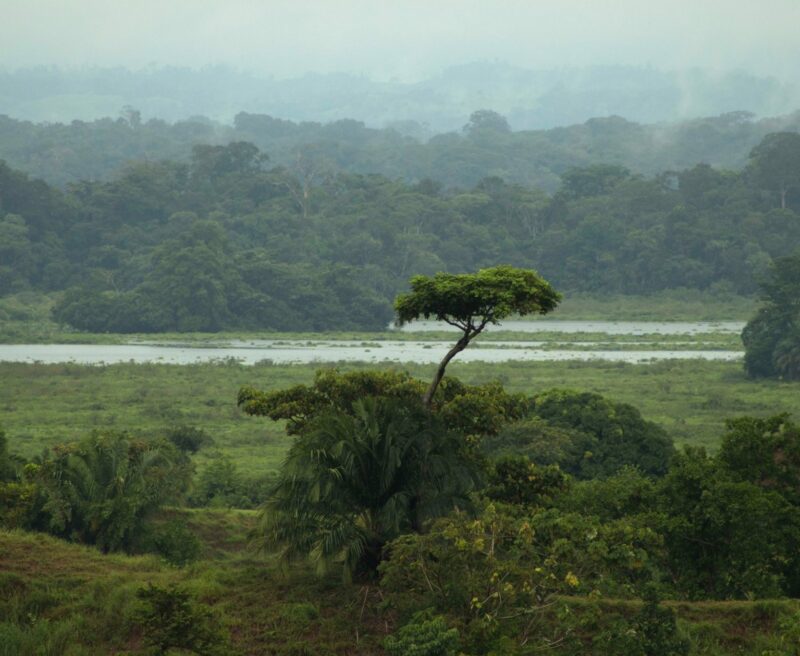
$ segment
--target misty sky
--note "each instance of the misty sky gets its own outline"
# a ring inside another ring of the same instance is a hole
[[[211,64],[225,64],[259,73],[288,78],[309,71],[362,73],[374,78],[412,80],[434,74],[446,66],[478,60],[498,60],[533,69],[608,64],[648,65],[669,69],[697,66],[716,70],[741,69],[795,81],[800,77],[800,0],[391,0],[46,0],[0,0],[0,66],[6,70],[37,65],[82,66],[86,65],[143,67],[151,64],[200,67]]]

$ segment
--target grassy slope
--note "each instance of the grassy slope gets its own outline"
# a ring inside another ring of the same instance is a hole
[[[337,576],[319,579],[303,569],[292,572],[291,578],[281,574],[271,560],[240,552],[235,542],[229,553],[219,552],[215,560],[202,561],[184,569],[171,568],[155,558],[108,555],[42,535],[0,530],[0,620],[22,627],[30,641],[40,645],[50,639],[50,651],[35,653],[86,654],[138,653],[142,641],[137,628],[130,620],[136,589],[151,583],[163,586],[175,583],[191,591],[199,601],[212,606],[229,630],[238,654],[376,654],[387,625],[370,609],[361,614],[362,592],[358,586],[343,586]],[[220,521],[213,514],[199,522],[209,529],[209,521]],[[230,544],[230,537],[216,536],[216,541]],[[200,532],[197,520],[188,524]]]
[[[292,366],[192,365],[115,365],[96,367],[73,365],[37,365],[0,363],[0,423],[10,438],[11,449],[30,458],[47,445],[80,438],[93,429],[118,429],[153,433],[177,424],[201,425],[215,437],[216,447],[230,455],[244,472],[255,474],[278,467],[288,443],[281,425],[262,418],[244,417],[234,405],[238,388],[246,384],[269,390],[312,381],[315,365]],[[468,364],[454,362],[447,371],[472,383],[500,380],[510,391],[532,393],[554,387],[566,387],[597,392],[639,407],[645,417],[663,425],[677,442],[715,447],[722,431],[724,418],[745,414],[764,415],[796,410],[800,384],[775,381],[752,381],[745,378],[738,363],[678,361],[641,365],[595,362]],[[407,365],[405,369],[426,380],[432,373],[431,365]],[[197,457],[202,468],[203,451]],[[360,365],[345,365],[344,370]]]
[[[219,512],[204,515],[188,514],[188,525],[207,539],[207,532],[216,527],[211,542],[229,545],[214,558],[183,569],[170,568],[154,558],[107,555],[43,535],[0,530],[0,622],[7,622],[42,651],[18,652],[66,655],[141,653],[142,637],[130,619],[137,589],[150,583],[164,586],[175,583],[189,589],[199,601],[211,606],[229,630],[236,653],[286,656],[304,654],[381,654],[380,642],[393,627],[393,615],[379,610],[380,592],[373,587],[342,583],[336,576],[317,578],[304,567],[293,568],[288,575],[281,574],[269,559],[255,557],[244,550],[236,527],[241,516],[226,522]],[[779,618],[798,610],[796,601],[769,601],[761,602],[670,602],[679,615],[681,628],[690,636],[696,654],[761,654],[779,641],[775,628]],[[601,600],[595,603],[583,598],[561,598],[547,610],[554,624],[566,607],[574,614],[601,612],[598,627],[614,621],[615,617],[632,615],[640,605],[634,601]]]

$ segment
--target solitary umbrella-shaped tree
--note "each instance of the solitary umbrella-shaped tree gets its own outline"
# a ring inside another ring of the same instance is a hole
[[[410,282],[411,291],[397,296],[394,306],[397,316],[397,323],[401,325],[421,317],[443,321],[461,330],[463,334],[441,361],[433,380],[422,398],[423,404],[429,407],[449,362],[489,325],[513,315],[546,314],[556,307],[562,297],[535,271],[501,265],[469,274],[436,273],[433,277],[421,275],[413,277]]]

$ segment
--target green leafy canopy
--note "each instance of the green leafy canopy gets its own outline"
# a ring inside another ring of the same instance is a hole
[[[481,270],[473,274],[462,274],[438,273],[431,277],[422,275],[415,276],[410,280],[411,292],[398,295],[394,305],[399,325],[422,317],[444,321],[465,330],[475,326],[476,319],[481,324],[495,323],[511,315],[544,314],[554,309],[562,297],[535,271],[515,268],[506,264]]]

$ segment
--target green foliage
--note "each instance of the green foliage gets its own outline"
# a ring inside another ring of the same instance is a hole
[[[256,508],[266,500],[275,481],[275,477],[272,473],[256,477],[243,475],[233,460],[224,453],[218,451],[210,454],[210,459],[199,475],[190,496],[190,503],[195,506],[247,508]]]
[[[687,656],[690,652],[690,642],[678,629],[674,610],[659,605],[657,595],[651,594],[639,612],[629,621],[623,621],[602,632],[593,639],[593,646],[598,654],[613,656]]]
[[[552,563],[538,550],[533,529],[528,518],[519,518],[504,512],[497,506],[491,504],[475,519],[460,513],[437,521],[427,533],[401,536],[390,545],[390,559],[381,565],[381,584],[393,605],[402,611],[426,606],[455,617],[467,626],[474,625],[496,635],[498,621],[521,614],[534,613],[556,591],[569,589],[577,580],[570,577],[569,583],[557,580]]]
[[[41,501],[41,493],[37,485],[28,481],[12,482],[0,483],[0,526],[7,528],[28,528],[35,525]]]
[[[315,373],[313,385],[299,385],[286,389],[266,393],[250,387],[240,388],[237,401],[246,414],[268,417],[274,421],[286,420],[288,434],[298,434],[319,414],[332,410],[352,414],[355,402],[369,396],[395,399],[403,403],[415,403],[425,391],[425,384],[407,373],[388,370],[362,370],[343,372],[336,369],[322,369]],[[522,417],[527,410],[528,403],[523,395],[507,393],[500,384],[466,385],[454,378],[444,378],[433,400],[433,410],[453,429],[468,435],[493,435],[508,421]]]
[[[139,538],[139,547],[145,551],[157,554],[165,559],[168,563],[177,567],[183,567],[196,561],[200,555],[201,543],[195,534],[181,522],[176,520],[172,520],[163,524],[147,527],[144,538]]]
[[[590,437],[576,436],[575,443],[566,449],[567,462],[560,462],[566,471],[581,478],[591,478],[611,475],[626,465],[635,466],[648,475],[661,475],[666,472],[670,459],[674,453],[674,448],[668,435],[661,427],[644,419],[636,408],[628,404],[613,402],[598,394],[565,390],[551,390],[533,398],[533,413],[555,426],[574,430]],[[577,463],[575,457],[581,448],[586,449]]]
[[[241,387],[237,400],[239,407],[249,415],[266,416],[274,421],[287,420],[287,431],[291,434],[300,434],[312,419],[325,412],[333,410],[352,414],[355,403],[367,396],[396,399],[400,401],[411,402],[420,397],[424,389],[424,384],[405,373],[393,371],[361,371],[341,372],[335,369],[320,369],[315,372],[313,385],[299,385],[266,393],[250,387]]]
[[[575,592],[624,597],[638,595],[642,589],[658,580],[662,573],[660,568],[665,555],[664,540],[658,526],[650,517],[633,515],[611,520],[606,520],[579,511],[573,512],[553,508],[531,514],[529,520],[536,537],[537,546],[543,558],[547,558],[557,578],[564,581],[571,580],[570,589]]]
[[[574,512],[596,517],[605,522],[648,513],[657,506],[656,483],[633,467],[625,466],[612,476],[606,478],[581,481],[572,485],[565,494],[554,500],[557,507],[566,512]]]
[[[750,377],[775,377],[790,380],[800,380],[800,300],[800,252],[791,256],[775,259],[769,273],[769,278],[762,283],[761,306],[756,315],[747,324],[741,337],[745,347],[745,370]]]
[[[517,454],[523,455],[539,465],[555,465],[574,476],[580,476],[582,471],[590,469],[591,461],[595,456],[596,442],[592,435],[567,426],[555,425],[538,416],[534,415],[520,420],[506,423],[496,435],[483,440],[482,447],[486,454],[495,457]]]
[[[32,523],[32,527],[46,530],[59,536],[99,546],[105,551],[129,548],[149,515],[165,503],[175,499],[186,490],[192,467],[169,442],[135,439],[123,433],[96,433],[83,441],[57,447],[37,465],[31,467],[27,476],[36,486],[38,495],[37,516]]]
[[[0,483],[7,481],[13,481],[17,476],[17,464],[12,458],[8,451],[8,443],[5,432],[0,427]]]
[[[767,418],[743,417],[726,421],[727,432],[723,435],[718,456],[719,463],[734,479],[753,483],[765,489],[777,492],[794,505],[800,506],[800,427],[789,420],[788,415],[780,415]]]
[[[213,444],[213,438],[204,430],[195,426],[182,425],[171,428],[166,432],[166,437],[179,451],[189,454],[194,454],[204,447]]]
[[[254,146],[234,139],[229,145],[204,145],[191,162],[146,161],[128,165],[107,181],[99,181],[97,170],[63,194],[4,166],[0,170],[0,193],[4,200],[0,226],[0,296],[31,290],[60,293],[53,317],[78,329],[105,332],[141,332],[236,329],[307,330],[383,330],[392,318],[391,298],[405,289],[409,273],[456,275],[460,272],[484,270],[502,260],[524,269],[534,266],[559,288],[595,293],[641,294],[670,290],[707,290],[718,296],[752,293],[771,259],[788,255],[800,239],[796,190],[788,190],[783,210],[758,191],[773,188],[752,169],[740,175],[700,166],[650,179],[628,174],[621,167],[567,159],[544,177],[554,192],[562,173],[562,191],[550,197],[528,185],[537,172],[518,178],[509,167],[480,167],[452,190],[401,182],[405,175],[394,168],[383,177],[342,172],[344,155],[326,143],[284,153],[293,166],[265,169]],[[431,143],[430,148],[467,154],[495,148],[509,141],[534,139],[496,129],[476,128],[475,133]],[[444,161],[461,170],[463,160],[442,155],[435,170],[405,178],[419,180],[444,175]],[[574,147],[597,131],[621,129],[611,121],[582,126]],[[742,129],[721,116],[698,127],[703,133]],[[373,171],[377,161],[370,156],[359,171]],[[242,117],[245,123],[265,124],[264,117]],[[208,126],[195,126],[209,140]],[[694,167],[698,154],[683,165]]]
[[[450,360],[461,351],[490,324],[496,324],[502,319],[514,314],[521,315],[537,313],[544,314],[555,309],[561,297],[549,284],[534,271],[519,269],[509,266],[498,266],[480,270],[474,274],[449,274],[441,272],[432,277],[417,275],[410,280],[411,291],[397,296],[394,304],[398,325],[423,317],[427,319],[432,317],[456,327],[462,331],[462,335],[441,361],[431,384],[423,396],[423,405],[430,406]]]
[[[140,627],[145,644],[149,646],[154,654],[166,654],[172,649],[187,650],[200,656],[228,655],[232,653],[226,633],[210,608],[193,601],[188,592],[175,586],[164,588],[152,585],[137,590],[137,596],[141,603],[134,616],[133,622]]]
[[[485,494],[489,498],[499,502],[522,505],[545,505],[552,497],[561,493],[568,487],[568,479],[557,465],[538,466],[524,456],[506,456],[492,463]]]
[[[778,132],[767,135],[750,153],[752,171],[762,188],[777,192],[782,209],[786,207],[787,194],[791,191],[800,190],[800,135],[794,132]]]
[[[477,474],[473,461],[468,458],[462,438],[446,429],[435,417],[425,412],[418,402],[410,404],[390,398],[368,397],[353,404],[351,411],[332,410],[319,414],[309,422],[290,449],[279,480],[264,507],[261,530],[265,547],[279,547],[284,558],[311,557],[322,571],[330,561],[341,562],[345,575],[371,575],[383,557],[384,544],[402,533],[420,528],[425,520],[446,513],[457,504],[468,505],[467,494],[476,486]]]
[[[43,619],[32,621],[29,625],[9,622],[0,622],[0,656],[62,656],[66,654],[81,656],[87,652],[70,648],[74,643],[77,632],[81,630],[80,621],[53,621]]]
[[[648,553],[657,553],[659,541],[653,531],[624,522],[603,523],[589,518],[552,512],[519,512],[519,508],[490,503],[476,519],[461,513],[438,520],[427,533],[402,536],[390,544],[390,559],[381,565],[381,583],[390,605],[402,613],[408,613],[420,607],[430,607],[435,612],[444,614],[462,626],[463,649],[469,653],[513,653],[512,645],[526,644],[532,649],[550,646],[553,634],[563,634],[561,625],[549,625],[546,609],[555,604],[553,595],[595,591],[611,594],[629,594],[649,580]]]
[[[460,328],[463,332],[479,332],[488,324],[493,324],[511,315],[544,314],[555,309],[561,297],[535,271],[518,269],[508,266],[498,266],[481,270],[474,274],[456,274],[438,273],[434,276],[415,276],[410,280],[411,292],[399,295],[395,300],[395,309],[400,325],[421,317],[445,321]]]
[[[459,641],[459,635],[457,629],[448,627],[445,619],[441,616],[434,616],[428,612],[422,611],[414,615],[409,622],[399,629],[396,634],[388,636],[384,642],[386,653],[390,656],[455,656]]]
[[[608,164],[598,164],[582,168],[573,167],[561,175],[562,185],[560,192],[564,197],[572,199],[585,198],[607,195],[615,186],[631,177],[630,171],[621,166]]]
[[[689,450],[679,456],[659,486],[660,507],[664,515],[662,528],[668,553],[666,567],[678,590],[690,598],[718,598],[773,597],[784,593],[795,594],[796,545],[800,537],[800,512],[777,493],[766,490],[751,482],[733,480],[723,467],[700,451]]]

